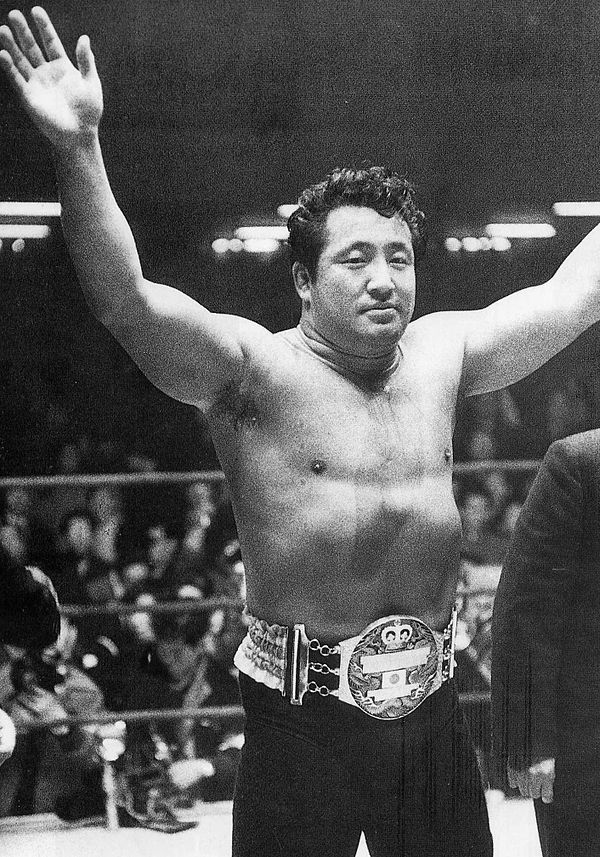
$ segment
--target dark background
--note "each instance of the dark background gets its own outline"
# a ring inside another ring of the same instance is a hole
[[[418,314],[436,309],[479,307],[506,293],[546,279],[594,221],[552,219],[551,204],[560,199],[597,199],[600,193],[599,170],[600,5],[580,0],[466,0],[397,2],[204,0],[49,0],[45,4],[71,56],[78,34],[89,33],[104,87],[105,111],[101,136],[112,187],[135,232],[147,276],[178,285],[211,308],[244,314],[275,330],[297,323],[298,307],[285,258],[217,260],[209,246],[220,227],[254,216],[272,216],[278,204],[294,202],[302,189],[339,163],[370,159],[407,172],[416,180],[431,232],[429,253],[418,275]],[[14,254],[6,242],[0,254],[0,351],[4,429],[0,461],[3,472],[52,472],[56,444],[66,435],[92,434],[121,440],[158,457],[162,467],[208,466],[201,426],[192,411],[155,392],[84,308],[58,228],[48,242],[28,242],[23,253]],[[57,195],[49,150],[18,109],[5,81],[0,79],[0,198],[7,200],[55,200]],[[559,233],[552,240],[513,243],[510,253],[448,254],[442,247],[447,234],[482,234],[485,223],[505,217],[554,221]],[[594,330],[517,390],[534,430],[545,389],[583,364],[595,371],[598,331]],[[57,409],[59,414],[50,433],[44,423]],[[1,3],[2,19],[13,4]]]

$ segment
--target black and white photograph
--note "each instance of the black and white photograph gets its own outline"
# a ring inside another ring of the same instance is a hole
[[[580,0],[369,0],[44,0],[43,6],[0,0],[0,848],[4,857],[142,857],[600,857],[600,136],[600,5]]]

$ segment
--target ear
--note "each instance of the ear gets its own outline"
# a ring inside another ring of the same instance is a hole
[[[301,262],[295,261],[292,267],[292,274],[294,283],[296,290],[302,301],[304,306],[310,306],[310,297],[312,282],[307,269]]]

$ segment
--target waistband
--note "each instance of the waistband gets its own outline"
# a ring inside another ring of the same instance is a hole
[[[248,630],[234,657],[234,665],[244,674],[289,698],[291,704],[302,705],[306,693],[335,697],[341,701],[358,707],[371,716],[381,719],[395,719],[406,716],[453,675],[456,614],[456,609],[445,631],[436,631],[416,617],[400,615],[386,616],[368,625],[360,634],[331,645],[307,637],[304,625],[299,623],[289,628],[250,615]]]

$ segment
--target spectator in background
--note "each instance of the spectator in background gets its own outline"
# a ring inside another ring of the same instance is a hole
[[[146,651],[143,663],[145,680],[133,688],[128,707],[159,708],[195,708],[212,705],[239,704],[237,671],[233,666],[233,655],[246,630],[245,625],[232,623],[223,610],[216,614],[154,615],[153,622],[155,641]],[[131,743],[131,752],[143,756],[155,750],[158,736],[164,744],[164,757],[168,764],[171,782],[180,788],[190,788],[190,796],[210,800],[231,799],[241,743],[242,723],[239,717],[238,721],[204,722],[197,719],[182,720],[140,727]]]
[[[507,549],[523,505],[523,501],[519,499],[512,499],[506,506],[498,523],[498,533],[506,545]]]
[[[0,544],[0,644],[40,648],[54,642],[59,634],[59,616],[58,601],[54,587],[48,577],[37,568],[26,568],[20,563]]]
[[[87,487],[83,485],[63,485],[42,492],[44,515],[44,519],[53,532],[57,532],[65,518],[71,513],[85,507],[87,498]],[[68,442],[61,445],[56,456],[55,472],[57,476],[74,476],[85,472],[83,454],[80,444],[73,442]]]
[[[5,490],[3,508],[0,523],[0,539],[16,560],[22,563],[31,563],[37,565],[44,565],[51,549],[52,541],[52,533],[34,509],[30,492],[24,487],[15,487]]]
[[[93,523],[92,543],[92,551],[94,556],[110,566],[117,567],[119,560],[119,540],[122,534],[123,521],[122,498],[118,487],[109,485],[103,485],[94,488],[90,491],[87,502],[87,508]]]
[[[53,643],[57,638],[59,630],[59,613],[56,593],[49,579],[38,568],[26,568],[8,551],[0,540],[0,644],[5,645],[39,647]],[[15,748],[16,736],[14,723],[4,710],[0,708],[0,764],[4,763],[12,754]],[[6,701],[4,692],[0,698],[0,706]]]
[[[204,533],[210,524],[215,511],[215,506],[212,489],[209,483],[198,481],[190,484],[186,490],[186,529],[191,530],[197,529]]]
[[[513,495],[513,489],[509,480],[505,472],[499,469],[494,469],[486,472],[481,475],[481,483],[486,495],[489,499],[490,503],[490,508],[493,525],[497,527],[509,502]]]
[[[86,604],[90,602],[89,582],[97,578],[107,576],[110,566],[93,555],[93,522],[88,512],[84,509],[68,512],[59,524],[57,551],[52,577],[61,602],[65,604]]]
[[[174,760],[170,765],[168,773],[172,782],[186,791],[189,797],[206,801],[230,800],[233,795],[233,790],[240,752],[243,745],[243,717],[239,716],[212,723],[212,734],[205,732],[203,742],[197,743],[195,758]],[[233,657],[248,627],[239,610],[219,610],[212,614],[204,640],[204,648],[206,660],[205,684],[209,692],[203,702],[204,706],[238,705],[240,701],[237,679],[237,670],[233,664]]]
[[[506,548],[505,539],[500,536],[495,526],[494,506],[491,498],[481,483],[477,482],[463,488],[459,502],[459,510],[462,523],[463,535],[461,549],[462,558],[478,564],[497,564],[501,562]]]
[[[149,528],[147,532],[147,559],[149,574],[146,585],[149,591],[160,600],[166,597],[173,587],[173,563],[179,546],[179,542],[175,534],[162,524],[158,524]]]
[[[584,379],[571,375],[560,385],[550,393],[548,401],[548,414],[547,419],[549,442],[580,432],[590,429],[597,424],[597,403],[585,383]]]
[[[455,454],[457,460],[484,460],[522,457],[531,446],[515,397],[510,390],[504,389],[469,398],[462,402],[457,422],[457,430],[455,438]]]
[[[131,695],[128,701],[128,708],[159,708],[200,707],[210,692],[205,682],[206,662],[204,647],[204,638],[210,618],[206,612],[195,614],[154,614],[152,622],[154,641],[144,654],[141,666],[145,680],[131,689]],[[179,721],[165,726],[168,743],[175,757],[194,757],[194,723]]]
[[[90,716],[105,709],[101,691],[71,659],[73,635],[66,625],[56,645],[48,647],[41,652],[30,650],[15,650],[11,668],[13,694],[4,704],[16,726],[17,740],[14,756],[5,764],[0,781],[0,816],[41,812],[52,812],[60,795],[71,790],[76,782],[85,778],[89,769],[97,766],[94,750],[93,730],[82,727],[58,724],[44,728],[53,722],[69,715],[81,715]]]
[[[140,550],[136,556],[132,556],[121,568],[121,581],[123,588],[123,601],[133,602],[139,595],[150,591],[151,586],[150,579],[150,569],[146,555]]]
[[[168,573],[169,580],[173,586],[189,584],[199,587],[203,595],[210,595],[209,578],[209,562],[207,556],[206,540],[215,512],[212,488],[210,484],[202,482],[193,482],[187,488],[185,494],[185,511],[182,535]]]

